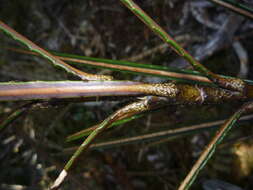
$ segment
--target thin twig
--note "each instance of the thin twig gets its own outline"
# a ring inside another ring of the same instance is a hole
[[[227,8],[246,17],[253,19],[253,10],[240,3],[235,1],[223,0],[208,0],[211,1],[217,4]]]

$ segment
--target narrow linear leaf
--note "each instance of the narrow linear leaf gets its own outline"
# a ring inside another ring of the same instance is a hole
[[[11,113],[10,115],[9,113],[9,116],[1,122],[0,123],[0,131],[7,127],[9,125],[13,122],[19,117],[26,112],[28,108],[26,107],[23,107],[19,108]]]
[[[162,66],[149,64],[145,64],[133,62],[118,60],[107,59],[101,58],[97,58],[84,56],[50,51],[54,55],[59,58],[69,63],[69,64],[83,66],[87,67],[88,66],[98,68],[104,68],[121,72],[126,72],[132,74],[152,76],[163,78],[170,80],[174,80],[179,82],[188,83],[200,84],[204,85],[213,86],[210,80],[201,73],[197,71],[185,69],[180,69],[174,68],[167,66]],[[6,48],[20,53],[31,54],[38,56],[36,53],[29,51],[21,49],[13,48]],[[229,79],[236,79],[236,78],[224,75],[220,75],[221,77]],[[253,84],[253,80],[243,80],[249,84]]]
[[[7,127],[13,122],[21,116],[29,111],[29,110],[37,108],[44,108],[49,106],[49,103],[47,102],[43,102],[33,101],[35,102],[31,102],[24,105],[16,109],[7,116],[7,118],[6,118],[1,122],[0,123],[0,131]]]
[[[90,148],[96,149],[99,148],[103,148],[101,149],[107,148],[111,148],[116,146],[120,146],[130,144],[140,143],[148,141],[153,141],[166,138],[172,139],[170,138],[181,138],[187,135],[191,135],[197,133],[208,130],[213,130],[226,121],[227,120],[219,120],[217,121],[216,121],[194,125],[182,127],[175,129],[165,130],[157,132],[147,133],[149,134],[140,135],[132,137],[123,138],[101,142],[93,144]],[[243,117],[238,121],[244,121],[251,120],[253,119],[253,115],[248,115]],[[72,151],[76,149],[76,147],[71,147],[73,148],[69,148],[65,151]],[[76,135],[76,139],[73,138],[72,140],[77,140],[78,138]]]
[[[84,80],[112,80],[112,78],[110,76],[98,75],[89,74],[79,70],[67,64],[47,51],[43,49],[24,36],[20,34],[10,27],[1,21],[0,22],[0,30],[1,30],[6,34],[12,38],[16,41],[19,42],[27,47],[29,50],[34,52],[40,55],[54,65],[62,68],[68,72],[73,74]]]
[[[71,135],[66,138],[66,142],[68,142],[80,139],[81,138],[89,135],[92,131],[96,129],[97,126],[98,128],[98,125],[96,125],[87,129],[82,130],[76,133]],[[119,120],[116,121],[111,124],[108,128],[110,128],[121,125],[125,123],[129,122],[138,118],[142,117],[145,114],[140,114],[136,115],[126,118]]]
[[[67,62],[72,65],[87,66],[95,68],[104,68],[109,69],[114,71],[125,72],[132,74],[160,77],[161,78],[165,78],[169,80],[175,80],[180,82],[189,83],[197,83],[201,84],[210,85],[211,81],[202,74],[196,71],[184,69],[179,69],[166,66],[162,66],[149,64],[145,64],[126,61],[120,60],[114,60],[110,59],[98,58],[83,56],[71,54],[55,52],[56,51],[49,51],[56,57],[62,60]],[[6,48],[16,52],[35,55],[38,56],[37,53],[21,49],[13,48]]]
[[[178,189],[179,190],[185,190],[189,189],[191,185],[192,185],[201,169],[205,166],[214,153],[217,147],[222,141],[227,134],[239,119],[243,113],[245,113],[249,112],[253,110],[253,102],[250,102],[245,104],[230,117],[221,127],[215,136],[212,140],[207,146],[197,161],[194,165],[191,170],[183,181]]]
[[[232,90],[243,92],[247,87],[243,80],[239,79],[228,79],[214,73],[208,69],[199,62],[190,54],[177,42],[163,29],[148,15],[132,0],[119,0],[130,10],[151,30],[159,37],[171,47],[178,55],[182,57],[189,63],[194,67],[194,69],[202,73],[215,84],[219,86],[227,89]]]
[[[68,170],[72,167],[73,163],[74,163],[81,153],[88,149],[91,144],[99,134],[100,134],[115,121],[123,117],[129,117],[142,112],[149,110],[153,108],[158,107],[164,104],[164,99],[162,99],[158,97],[148,96],[136,102],[130,104],[118,110],[112,114],[108,117],[101,123],[99,125],[83,142],[75,152],[69,160],[64,167],[64,168],[52,186],[51,189],[55,189],[59,187],[62,182],[63,182],[67,175]]]

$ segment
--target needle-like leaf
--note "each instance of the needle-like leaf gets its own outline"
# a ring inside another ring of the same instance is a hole
[[[47,51],[43,49],[34,43],[33,42],[17,32],[13,29],[1,21],[0,22],[0,30],[1,30],[5,33],[11,37],[15,40],[28,47],[31,51],[35,52],[43,57],[52,63],[53,65],[58,66],[62,68],[68,72],[73,74],[84,80],[112,80],[112,77],[108,76],[100,75],[95,75],[83,72],[69,65],[53,55]]]
[[[228,79],[214,73],[209,70],[200,63],[192,56],[179,44],[167,33],[148,15],[135,3],[131,0],[119,0],[127,7],[139,18],[158,36],[170,46],[177,54],[181,56],[187,61],[198,71],[202,73],[207,77],[213,82],[218,85],[224,88],[237,91],[244,92],[247,87],[243,80],[239,79]]]
[[[245,104],[232,115],[220,128],[215,136],[202,153],[201,155],[188,174],[178,189],[179,190],[188,190],[196,178],[201,169],[203,168],[214,153],[217,147],[222,141],[227,134],[232,128],[239,119],[240,118],[242,114],[250,112],[253,110],[253,102],[250,102]]]
[[[148,133],[150,134],[139,135],[135,137],[132,137],[109,141],[98,143],[91,146],[92,148],[116,145],[118,146],[125,143],[129,144],[138,142],[142,142],[146,140],[148,141],[153,140],[157,138],[166,138],[170,136],[178,136],[188,134],[196,133],[200,132],[204,130],[215,129],[220,125],[224,123],[227,120],[220,120],[216,121],[203,123],[197,125],[193,125],[189,126],[179,127],[179,129],[167,130],[162,131],[158,132]],[[81,138],[90,134],[95,128],[93,127],[94,128],[90,128],[81,131],[72,135],[68,136],[66,140],[67,142],[80,139]],[[242,121],[249,120],[253,118],[253,115],[248,115],[243,117],[239,120]],[[113,123],[114,127],[118,125],[118,122],[123,121],[121,120],[118,121]],[[138,118],[133,118],[131,117],[129,121],[130,121]],[[139,114],[140,117],[145,114]],[[128,120],[123,120],[124,122],[128,122]]]
[[[120,109],[111,115],[107,118],[86,138],[73,155],[70,159],[65,166],[63,170],[55,181],[51,188],[51,189],[55,189],[59,187],[66,177],[68,171],[71,167],[80,154],[87,149],[97,136],[100,134],[107,128],[115,121],[116,121],[120,118],[125,117],[130,117],[133,115],[153,109],[160,106],[163,106],[167,101],[166,99],[152,96],[148,96],[141,99],[140,101],[132,103]]]
[[[211,81],[201,73],[197,71],[186,69],[181,69],[173,68],[168,66],[164,66],[148,64],[139,63],[127,61],[99,58],[84,56],[50,51],[54,55],[60,59],[67,62],[72,65],[87,66],[100,68],[104,68],[117,71],[123,72],[127,72],[131,74],[143,75],[152,76],[158,77],[185,83],[192,83],[196,84],[213,85]],[[10,50],[15,51],[21,53],[37,55],[39,54],[33,52],[21,49],[13,48],[7,48]],[[219,77],[230,79],[237,79],[229,76],[221,75]],[[245,80],[243,81],[249,84],[253,84],[253,80]]]

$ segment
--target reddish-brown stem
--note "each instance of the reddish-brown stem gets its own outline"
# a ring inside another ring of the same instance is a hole
[[[0,101],[29,100],[43,100],[52,99],[75,98],[105,97],[130,96],[142,96],[146,95],[161,96],[169,98],[173,103],[180,104],[191,104],[214,103],[236,100],[240,99],[241,101],[252,98],[253,93],[248,93],[248,98],[239,92],[235,92],[219,88],[203,86],[183,84],[167,83],[160,84],[160,83],[153,84],[127,81],[89,81],[91,82],[73,81],[45,82],[38,81],[39,82],[3,83],[0,84]]]

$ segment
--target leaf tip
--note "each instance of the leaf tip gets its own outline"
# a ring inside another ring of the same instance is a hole
[[[66,177],[67,175],[67,171],[66,170],[62,170],[62,171],[55,181],[54,182],[52,186],[51,185],[50,190],[53,190],[58,188],[62,183]]]

